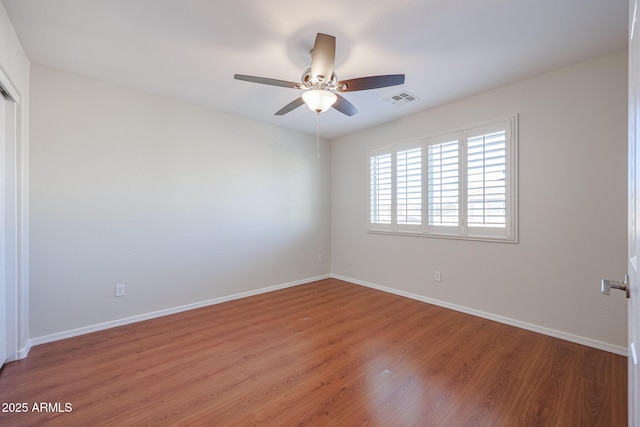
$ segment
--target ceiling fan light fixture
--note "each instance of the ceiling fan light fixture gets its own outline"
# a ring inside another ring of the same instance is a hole
[[[306,91],[302,94],[302,98],[311,111],[319,113],[327,111],[337,100],[337,96],[333,93],[327,90],[317,89],[311,89]]]

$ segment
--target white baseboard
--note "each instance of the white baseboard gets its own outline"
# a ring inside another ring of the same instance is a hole
[[[6,362],[10,362],[20,360],[26,358],[32,346],[31,341],[32,340],[27,340],[27,342],[24,347],[19,349],[14,353],[11,355],[7,355],[7,358]]]
[[[222,297],[212,299],[143,314],[92,325],[39,337],[32,338],[29,343],[28,347],[24,352],[24,356],[19,358],[24,358],[32,346],[43,344],[77,336],[147,320],[191,310],[196,309],[229,301],[256,295],[305,284],[332,277],[328,274],[305,279],[272,286]]]
[[[16,360],[18,360],[26,358],[32,346],[32,344],[31,340],[28,340],[25,346],[18,351]]]
[[[501,316],[431,298],[416,294],[363,281],[331,273],[331,277],[337,279],[363,286],[386,292],[442,307],[450,309],[512,326],[557,338],[624,356],[628,356],[628,349],[623,347],[564,332],[533,324],[514,319]]]

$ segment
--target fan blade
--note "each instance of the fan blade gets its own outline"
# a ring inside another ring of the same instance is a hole
[[[341,92],[357,91],[373,89],[399,85],[404,83],[405,78],[405,74],[396,74],[394,75],[388,75],[364,77],[341,81],[337,83],[338,89]],[[340,85],[344,85],[347,87],[340,90]]]
[[[331,106],[335,109],[348,116],[352,116],[358,113],[358,109],[351,103],[339,94],[336,94],[337,98],[336,102]]]
[[[292,82],[274,79],[259,77],[251,76],[247,75],[235,74],[233,79],[239,80],[257,83],[274,86],[286,87],[291,88],[299,88],[299,83]]]
[[[320,82],[329,82],[333,76],[335,58],[336,42],[334,36],[318,33],[316,37],[312,53],[311,72],[311,78],[319,81]]]
[[[299,97],[276,112],[275,115],[283,115],[295,109],[304,104],[302,97]]]

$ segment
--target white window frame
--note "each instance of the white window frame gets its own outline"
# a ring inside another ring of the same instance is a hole
[[[455,131],[424,138],[418,138],[368,151],[367,183],[369,190],[367,213],[367,231],[371,233],[383,233],[457,239],[495,241],[517,243],[518,239],[518,181],[518,116],[515,114],[494,120],[471,125]],[[498,226],[474,226],[469,224],[468,163],[468,139],[505,130],[505,223],[504,227]],[[458,141],[458,215],[457,222],[450,225],[430,225],[429,148],[436,144]],[[397,217],[397,153],[415,147],[421,147],[422,163],[421,171],[422,177],[422,220],[420,224],[398,224]],[[386,224],[371,223],[371,157],[382,154],[390,155],[392,167],[392,192],[391,221]]]

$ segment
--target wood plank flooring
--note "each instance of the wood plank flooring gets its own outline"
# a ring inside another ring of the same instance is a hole
[[[27,403],[26,413],[0,412],[0,426],[44,425],[56,426],[199,425],[230,426],[492,426],[626,426],[627,422],[627,358],[338,280],[329,279],[35,347],[27,359],[7,364],[0,372],[0,410],[17,410],[9,405]]]

